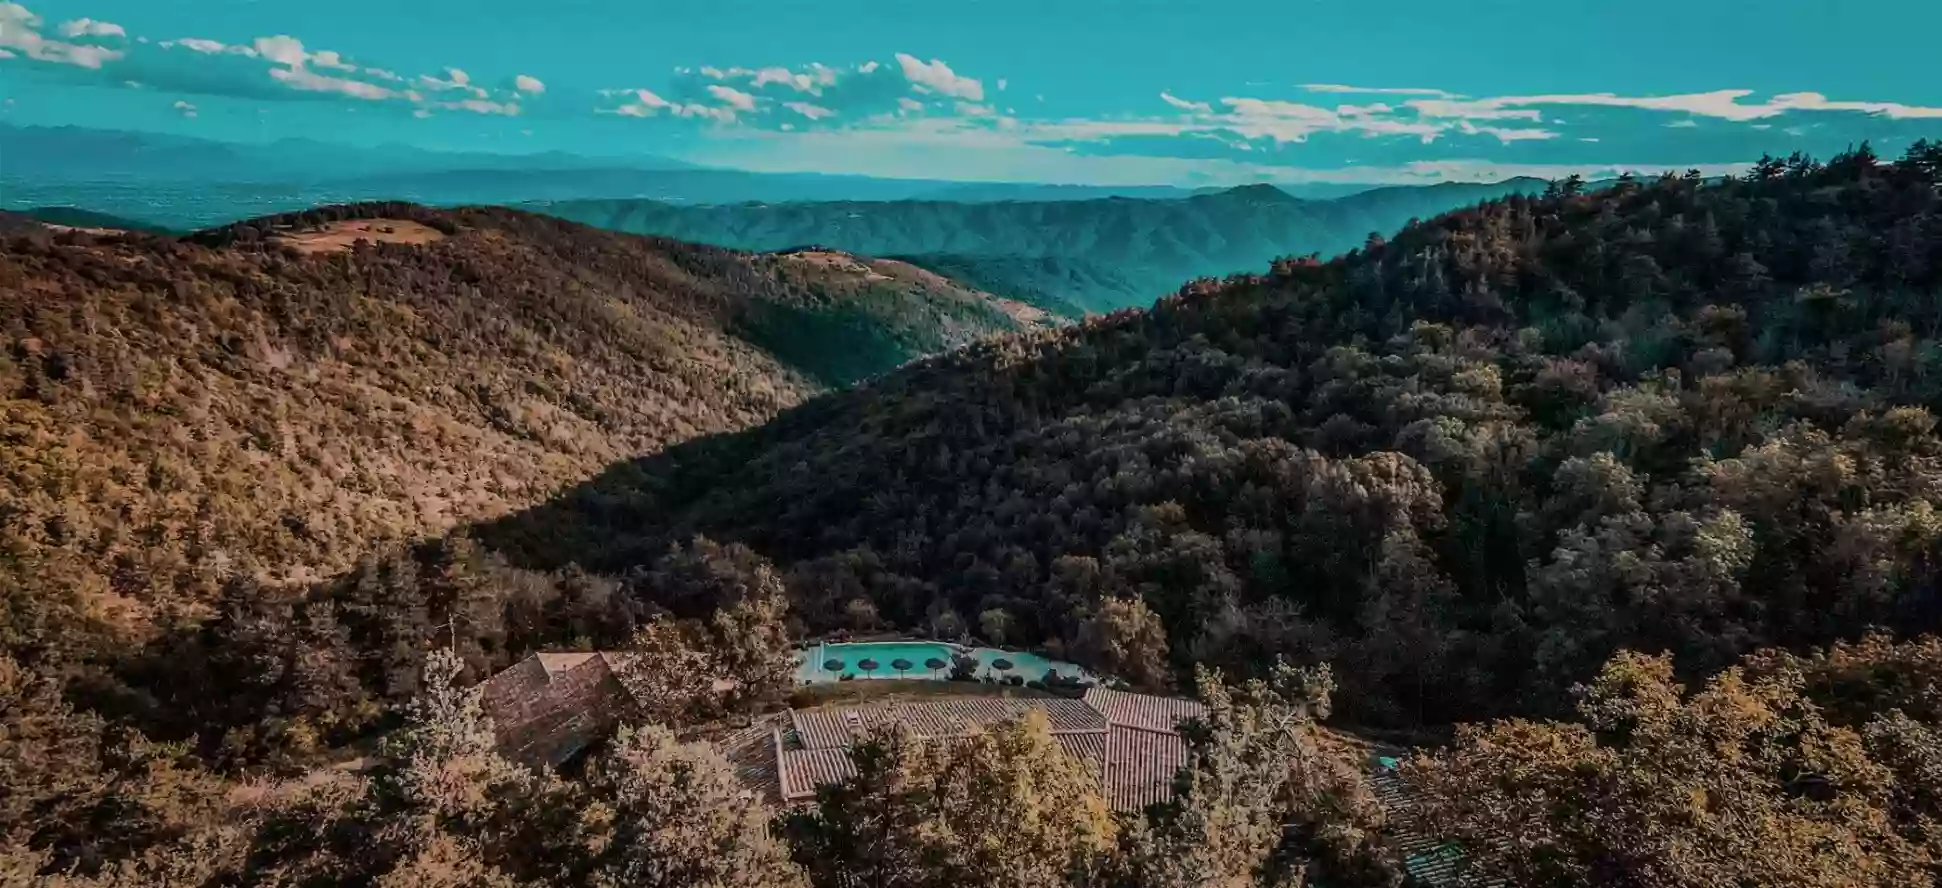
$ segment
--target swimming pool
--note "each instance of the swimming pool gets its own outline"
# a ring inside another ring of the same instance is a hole
[[[857,679],[948,679],[953,656],[958,650],[973,655],[979,662],[978,678],[1019,676],[1026,681],[1042,680],[1048,671],[1055,670],[1062,677],[1095,680],[1074,664],[1051,660],[1030,653],[1007,651],[990,648],[966,648],[938,642],[868,642],[864,643],[820,643],[797,651],[797,682],[813,684],[835,682],[847,676]],[[996,668],[999,660],[1005,661],[1009,669]],[[865,660],[874,665],[875,669],[865,669]]]

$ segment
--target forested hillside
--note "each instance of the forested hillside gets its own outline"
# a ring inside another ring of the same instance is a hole
[[[43,233],[10,238],[0,250],[0,391],[6,399],[0,431],[0,535],[0,642],[27,660],[69,652],[77,635],[108,644],[144,639],[179,616],[193,617],[234,577],[273,583],[317,581],[340,573],[373,551],[532,504],[610,464],[700,435],[749,426],[821,388],[890,369],[912,357],[1037,323],[1030,311],[906,266],[762,256],[614,234],[507,210],[432,211],[406,205],[360,205],[237,225],[184,240]],[[430,242],[341,244],[324,228],[353,217],[386,219]]]
[[[1044,271],[1017,260],[1058,259],[1110,271],[1125,284],[1093,274],[1069,275],[1056,295],[1091,312],[1145,306],[1190,278],[1260,270],[1277,257],[1309,253],[1332,255],[1361,245],[1372,232],[1387,234],[1408,222],[1490,198],[1542,190],[1541,180],[1519,179],[1499,183],[1383,188],[1333,200],[1301,200],[1267,184],[1172,199],[1107,198],[1086,200],[967,203],[922,200],[767,203],[690,206],[643,200],[551,201],[533,205],[542,212],[606,228],[750,250],[779,250],[812,243],[875,256],[937,254],[984,258],[978,285],[999,292],[1048,287]]]
[[[1942,388],[1935,364],[1942,235],[1932,147],[1895,166],[1851,154],[1822,167],[1797,159],[1718,186],[1676,177],[1542,197],[1514,197],[1424,223],[1331,263],[1282,262],[1270,274],[1196,283],[1152,310],[978,346],[793,410],[758,430],[677,447],[666,456],[615,468],[571,495],[485,534],[530,563],[620,570],[695,532],[745,542],[789,567],[802,616],[817,628],[955,627],[1083,657],[1133,657],[1252,670],[1278,652],[1338,666],[1343,713],[1368,724],[1417,725],[1565,709],[1568,690],[1622,645],[1674,652],[1697,675],[1764,644],[1820,644],[1876,626],[1928,628],[1938,616],[1931,510],[1942,490],[1932,411]],[[1165,646],[1135,651],[1099,640],[1152,621],[1165,628]]]

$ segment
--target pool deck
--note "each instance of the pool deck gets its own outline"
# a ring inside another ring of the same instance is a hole
[[[1097,684],[1101,680],[1078,665],[1051,658],[1037,652],[968,645],[954,642],[891,636],[859,640],[815,640],[794,651],[799,664],[796,677],[799,684],[816,685],[853,680],[900,680],[947,681],[950,665],[934,670],[923,665],[933,659],[949,664],[956,655],[969,654],[979,660],[978,680],[1002,681],[1013,676],[1034,682],[1055,671],[1061,676]],[[912,667],[899,673],[889,668],[896,659],[908,659]],[[858,670],[856,664],[865,660],[875,660],[877,670]],[[845,664],[834,673],[823,665],[832,660]],[[913,656],[908,658],[896,657],[897,648],[908,648]],[[850,648],[858,649],[864,656],[854,660]],[[1014,665],[1004,669],[995,667],[1000,660]]]

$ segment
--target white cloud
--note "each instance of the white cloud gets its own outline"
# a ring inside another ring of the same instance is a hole
[[[1476,135],[1480,134],[1494,136],[1502,143],[1506,144],[1517,141],[1557,139],[1560,134],[1542,129],[1512,129],[1489,126],[1478,126],[1465,119],[1459,126],[1460,131],[1466,134]]]
[[[391,71],[375,68],[360,69],[333,51],[307,52],[299,39],[284,35],[256,39],[251,47],[226,46],[215,41],[189,39],[172,43],[204,54],[235,53],[260,57],[275,64],[267,72],[273,80],[300,91],[335,94],[368,101],[401,100],[415,104],[423,103],[426,96],[415,90],[396,88],[367,80],[322,73],[318,70],[355,73],[394,84],[402,83],[404,78]],[[461,69],[447,69],[448,80],[425,75],[416,80],[439,91],[459,90],[471,93],[474,98],[434,104],[439,108],[485,114],[516,115],[521,111],[516,103],[490,101],[490,92],[470,84],[468,76]]]
[[[520,106],[515,102],[496,102],[484,99],[466,99],[452,102],[435,103],[434,107],[447,110],[461,110],[481,114],[505,116],[518,116],[521,112]]]
[[[836,112],[830,109],[803,102],[786,102],[782,106],[811,120],[819,120],[835,116]]]
[[[186,101],[178,100],[172,104],[172,109],[180,113],[183,117],[190,118],[196,118],[198,111],[197,106]]]
[[[669,108],[671,104],[659,96],[646,89],[634,90],[640,105],[649,108]]]
[[[38,32],[44,21],[24,6],[9,2],[0,2],[0,49],[38,61],[72,65],[90,69],[100,69],[105,63],[121,59],[126,53],[94,44],[79,44],[47,39]]]
[[[737,90],[733,88],[717,84],[707,87],[707,91],[716,98],[733,108],[740,111],[755,111],[755,97],[748,93]]]
[[[535,95],[544,93],[546,89],[545,84],[537,78],[526,74],[520,74],[515,79],[515,86],[518,91]]]
[[[677,117],[708,119],[721,123],[733,123],[736,119],[735,109],[727,107],[716,107],[708,106],[697,103],[688,103],[682,105],[674,106],[671,110]]]
[[[898,98],[898,103],[901,110],[905,112],[919,112],[923,110],[924,106],[922,102],[906,97]]]
[[[433,114],[427,109],[423,108],[419,108],[413,111],[413,117],[420,119],[429,119]]]
[[[653,118],[665,113],[679,118],[708,119],[723,123],[733,123],[737,117],[734,108],[708,106],[697,103],[674,103],[647,89],[629,89],[625,90],[599,90],[600,94],[607,96],[629,95],[635,100],[612,108],[596,108],[594,113],[640,118]]]
[[[270,61],[289,67],[296,68],[304,66],[308,58],[301,41],[286,35],[256,38],[253,45],[258,55]]]
[[[354,65],[345,62],[338,53],[329,51],[320,51],[310,56],[310,63],[321,68],[346,72],[355,72],[359,69]]]
[[[958,75],[943,61],[935,59],[928,63],[907,54],[899,53],[894,56],[900,65],[906,79],[921,90],[976,102],[984,101],[984,92],[981,82],[975,79]]]
[[[1700,126],[1698,122],[1690,119],[1686,119],[1664,124],[1668,128],[1680,129],[1691,128],[1697,128]]]
[[[1212,109],[1210,105],[1204,102],[1197,102],[1181,99],[1163,91],[1159,96],[1169,104],[1179,109],[1200,113],[1211,113]]]
[[[864,74],[874,73],[881,65],[877,62],[872,60],[859,67],[859,71]]]
[[[16,54],[10,50],[0,49],[0,59],[8,59],[17,58]]]
[[[1204,128],[1225,128],[1250,139],[1269,138],[1278,144],[1305,141],[1310,135],[1321,132],[1358,132],[1368,135],[1400,135],[1415,136],[1426,142],[1433,141],[1450,127],[1445,125],[1367,115],[1344,115],[1332,109],[1284,101],[1228,97],[1220,100],[1227,113],[1204,116]]]
[[[1459,101],[1412,101],[1407,103],[1426,116],[1482,119],[1521,116],[1535,120],[1541,116],[1535,106],[1575,106],[1618,107],[1673,112],[1744,122],[1771,117],[1793,111],[1831,111],[1876,114],[1894,118],[1942,118],[1942,108],[1914,106],[1894,102],[1832,101],[1822,94],[1807,92],[1777,95],[1764,102],[1742,103],[1754,91],[1742,89],[1728,89],[1708,92],[1662,96],[1629,97],[1611,93],[1518,96]]]
[[[468,74],[463,69],[450,68],[446,69],[447,78],[442,79],[433,75],[419,75],[417,82],[436,91],[464,91],[470,93],[474,98],[483,100],[490,98],[490,93],[484,89],[472,84]]]
[[[1469,101],[1435,99],[1431,100],[1411,100],[1403,103],[1422,117],[1451,118],[1461,118],[1471,120],[1526,120],[1540,123],[1543,117],[1542,112],[1533,108],[1507,108],[1493,103],[1497,100]]]
[[[171,49],[178,46],[203,54],[233,54],[254,57],[258,54],[256,50],[248,46],[231,46],[218,41],[200,38],[183,38],[178,40],[163,41],[157,45],[164,49]]]
[[[88,37],[106,38],[111,37],[127,38],[126,31],[121,25],[84,18],[64,22],[59,29],[62,35],[69,38]]]
[[[334,93],[365,100],[378,101],[399,98],[402,94],[395,90],[368,82],[320,74],[301,66],[291,67],[278,67],[270,69],[271,78],[294,89],[311,92]]]
[[[1442,98],[1458,98],[1457,94],[1438,89],[1418,88],[1373,88],[1336,84],[1316,83],[1318,84],[1300,84],[1299,88],[1312,93],[1346,94],[1399,95],[1428,96]]]
[[[1005,91],[1008,87],[1008,81],[1004,78],[1000,78],[996,80],[996,86],[999,91]]]
[[[1560,179],[1575,173],[1596,181],[1627,171],[1656,175],[1666,164],[1504,164],[1474,157],[1383,166],[1347,164],[1334,168],[1308,169],[1234,159],[1207,159],[1134,155],[1093,155],[1042,144],[1029,123],[1015,131],[937,118],[907,119],[897,128],[826,129],[787,133],[744,128],[726,131],[711,146],[711,157],[719,162],[757,171],[849,173],[918,178],[936,176],[939,169],[950,169],[954,179],[989,181],[1036,181],[1118,185],[1182,182],[1211,185],[1230,185],[1264,181],[1396,184],[1432,184],[1451,181],[1498,181],[1518,176]],[[1701,165],[1703,176],[1742,172],[1749,163]]]

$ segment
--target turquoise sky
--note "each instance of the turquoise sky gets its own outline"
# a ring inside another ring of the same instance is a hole
[[[445,149],[662,156],[731,167],[960,179],[1193,184],[1253,181],[1427,181],[1677,167],[1719,170],[1798,148],[1822,155],[1866,138],[1891,155],[1916,138],[1942,136],[1942,89],[1933,42],[1942,30],[1942,2],[1797,0],[1391,0],[1379,4],[1331,0],[902,0],[333,0],[34,0],[0,7],[0,119],[15,124],[74,124],[250,141],[292,137]]]

